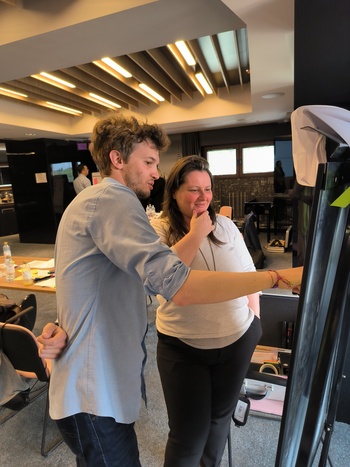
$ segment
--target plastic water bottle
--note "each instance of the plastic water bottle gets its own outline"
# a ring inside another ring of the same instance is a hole
[[[5,262],[12,259],[12,256],[10,247],[8,243],[9,242],[4,242],[3,247],[4,260]]]
[[[33,279],[32,277],[30,265],[26,262],[25,261],[21,267],[22,271],[22,277],[24,286],[25,285],[29,285],[33,284]]]
[[[6,273],[6,280],[7,282],[11,282],[14,281],[15,277],[15,263],[11,259],[7,259],[5,263]]]

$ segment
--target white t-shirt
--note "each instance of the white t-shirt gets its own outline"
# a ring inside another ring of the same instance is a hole
[[[244,334],[249,327],[254,317],[253,311],[248,308],[248,300],[246,296],[218,304],[179,306],[158,296],[160,305],[157,311],[156,325],[159,332],[178,338],[190,345],[199,348],[220,348],[236,341]],[[234,223],[226,217],[218,215],[216,227],[214,231],[216,238],[226,243],[218,246],[210,242],[208,238],[204,239],[191,265],[192,270],[212,270],[232,272],[244,272],[255,271],[255,267],[240,232]],[[168,226],[166,219],[154,219],[150,222],[164,243]]]

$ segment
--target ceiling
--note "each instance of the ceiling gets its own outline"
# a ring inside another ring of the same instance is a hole
[[[0,140],[42,138],[84,139],[89,137],[94,121],[108,112],[107,107],[91,99],[90,93],[96,94],[119,106],[123,114],[135,114],[161,124],[169,134],[280,121],[288,121],[293,105],[293,0],[205,0],[121,0],[113,2],[101,0],[97,3],[93,0],[48,0],[44,3],[40,0],[0,0],[0,92],[5,89],[6,95],[0,95]],[[188,66],[178,52],[174,43],[179,40],[185,40],[196,61],[196,66]],[[114,72],[100,61],[104,57],[110,57],[133,75],[128,79]],[[54,86],[35,78],[40,72],[47,72],[75,86],[71,88],[64,84]],[[47,107],[47,101],[80,111],[79,116],[72,116]],[[213,92],[208,95],[194,77],[197,71],[202,71]],[[139,83],[144,83],[157,92],[164,100],[140,93]],[[8,91],[18,92],[27,96],[14,99]]]

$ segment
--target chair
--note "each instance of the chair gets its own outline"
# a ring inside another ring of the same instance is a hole
[[[20,320],[15,323],[13,320],[7,320],[7,323],[11,323],[16,324],[24,327],[32,331],[36,322],[37,308],[36,296],[33,294],[29,294],[17,304],[20,310],[18,314],[14,317]]]
[[[219,214],[224,216],[227,217],[232,220],[233,218],[233,210],[231,206],[221,206],[219,212]]]
[[[252,257],[256,269],[260,269],[264,267],[264,261],[266,258],[263,252],[257,230],[255,226],[255,221],[256,217],[254,213],[250,212],[246,217],[243,223],[242,228],[242,234],[246,245],[249,252]]]
[[[48,393],[50,374],[48,362],[41,358],[38,353],[38,344],[35,335],[28,329],[22,326],[6,322],[0,324],[0,347],[18,373],[27,378],[36,379],[45,383],[42,391],[30,400],[33,401],[46,390],[47,395],[46,400],[43,427],[41,449],[41,454],[45,457],[63,442],[61,437],[53,446],[48,449],[46,447],[46,438],[47,426],[49,419],[49,408]],[[30,306],[13,318],[7,321],[13,321],[19,318],[21,319],[25,314],[33,311],[33,306]],[[32,296],[29,301],[33,300]]]

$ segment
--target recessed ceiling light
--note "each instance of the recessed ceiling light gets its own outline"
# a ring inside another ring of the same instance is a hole
[[[277,92],[275,93],[271,93],[262,95],[261,97],[264,99],[272,99],[284,96],[286,94],[282,92]]]

